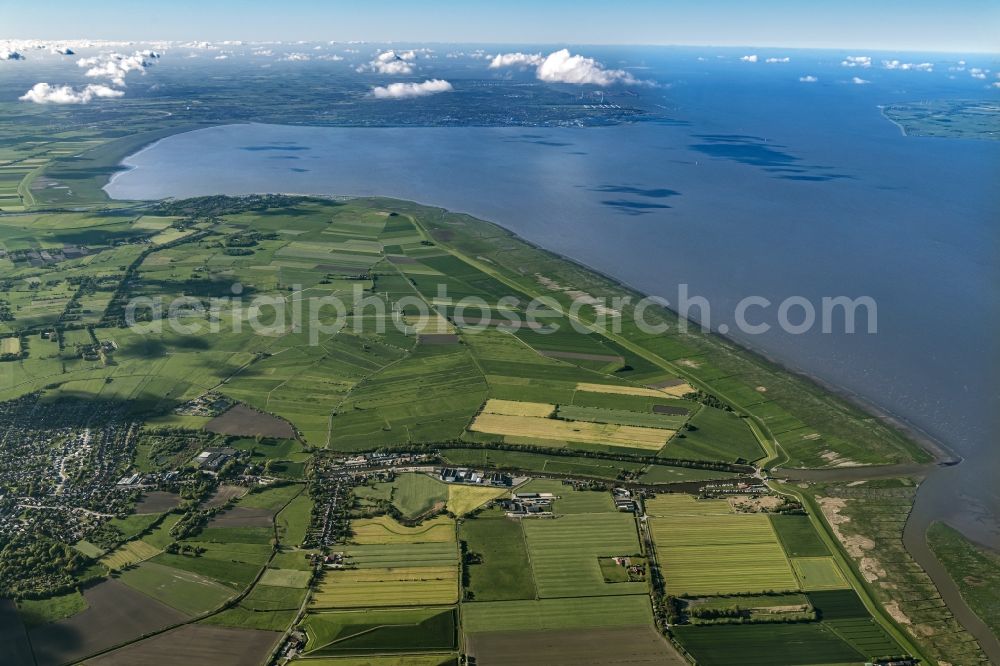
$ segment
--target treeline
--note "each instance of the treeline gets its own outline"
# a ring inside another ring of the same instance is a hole
[[[542,454],[551,457],[577,457],[664,466],[729,472],[739,474],[752,474],[754,470],[753,466],[714,461],[706,461],[657,457],[625,453],[615,453],[587,450],[565,449],[557,449],[534,445],[510,444],[502,442],[465,442],[458,439],[429,444],[404,444],[379,447],[375,452],[382,453],[431,452],[436,450],[459,449],[480,449]],[[493,467],[504,468],[503,465],[492,464]]]
[[[216,217],[247,212],[259,212],[274,208],[287,208],[306,201],[321,201],[328,205],[334,205],[331,201],[314,197],[291,196],[276,194],[254,194],[243,196],[211,195],[180,200],[167,200],[156,205],[153,209],[153,214],[167,216]]]

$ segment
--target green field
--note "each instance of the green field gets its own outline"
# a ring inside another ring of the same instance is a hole
[[[337,548],[346,555],[350,566],[361,569],[370,568],[386,568],[412,566],[434,566],[457,565],[459,556],[454,542],[423,542],[408,544],[390,544],[348,545]]]
[[[772,515],[770,518],[775,531],[788,557],[822,557],[830,554],[828,549],[817,533],[808,516],[800,515]]]
[[[405,517],[414,518],[432,509],[437,505],[446,503],[448,498],[448,486],[427,474],[415,473],[400,474],[393,484],[392,503]]]
[[[638,626],[650,626],[652,619],[649,597],[644,595],[586,597],[513,601],[500,601],[462,604],[463,627],[467,633],[495,631],[531,631]]]
[[[263,488],[246,494],[238,501],[238,506],[253,508],[261,508],[275,511],[283,507],[301,493],[304,488],[300,485],[289,484]]]
[[[269,631],[283,631],[290,626],[297,616],[297,610],[265,611],[258,611],[250,610],[241,605],[234,608],[227,609],[217,614],[212,615],[200,622],[207,624],[226,626],[241,629],[255,629]]]
[[[674,628],[674,634],[686,650],[703,666],[729,666],[736,663],[754,666],[786,666],[844,664],[859,664],[865,661],[865,656],[846,642],[830,629],[815,623],[797,624],[726,625],[705,627],[695,626],[680,626]]]
[[[657,498],[654,507],[656,517],[648,520],[666,582],[667,592],[671,594],[723,594],[798,590],[800,585],[766,515],[722,513],[724,502],[696,502],[692,500],[677,500],[668,495]],[[677,513],[663,510],[670,505],[677,507]],[[689,513],[680,513],[690,506]]]
[[[394,610],[368,610],[364,611],[309,613],[302,624],[307,636],[306,653],[311,656],[357,655],[428,650],[442,651],[455,649],[457,645],[457,618],[455,609],[422,609]]]
[[[111,570],[119,570],[155,557],[160,553],[160,549],[142,540],[134,540],[126,543],[100,559],[100,563]]]
[[[431,543],[453,543],[455,539],[455,523],[451,518],[442,515],[426,521],[415,527],[404,526],[389,516],[380,516],[368,519],[358,519],[351,522],[352,542],[365,545]]]
[[[306,588],[310,582],[311,576],[311,572],[287,569],[268,568],[264,572],[260,580],[260,584],[269,586],[295,588]]]
[[[305,540],[309,526],[312,507],[312,499],[304,492],[291,500],[288,504],[276,517],[279,534],[282,543],[286,545],[298,546]]]
[[[521,522],[500,517],[480,518],[463,521],[459,531],[459,538],[466,544],[468,551],[478,556],[478,562],[468,566],[469,583],[466,587],[467,598],[477,601],[493,601],[536,598],[536,591]]]
[[[258,564],[232,559],[218,559],[207,553],[197,557],[167,554],[165,553],[153,558],[150,562],[189,572],[196,575],[216,580],[235,589],[244,587],[253,581],[262,567]]]
[[[573,421],[586,421],[624,425],[629,425],[676,430],[687,420],[687,416],[674,416],[651,413],[644,413],[570,405],[563,405],[558,408],[557,414],[561,418]]]
[[[519,488],[517,492],[550,492],[558,497],[553,503],[553,511],[558,514],[578,514],[615,513],[616,511],[611,494],[606,491],[575,490],[572,486],[559,481],[544,479],[536,479]]]
[[[561,474],[571,474],[609,479],[616,479],[623,470],[634,471],[643,468],[641,463],[572,456],[550,455],[516,451],[484,449],[457,449],[443,449],[442,454],[446,461],[452,465],[492,467]]]
[[[456,516],[461,517],[476,510],[495,499],[509,492],[504,488],[500,488],[488,486],[475,486],[455,484],[449,484],[447,488],[447,510]]]
[[[849,584],[835,561],[832,557],[791,558],[792,566],[799,581],[801,589],[809,591],[849,588]]]
[[[639,478],[642,483],[653,484],[665,484],[729,479],[738,475],[730,472],[703,469],[662,465],[650,465],[647,469]]]
[[[458,657],[454,654],[444,654],[440,653],[430,654],[417,653],[394,656],[325,657],[310,658],[310,666],[458,666]]]
[[[131,587],[172,607],[192,615],[196,615],[218,607],[227,599],[233,595],[233,590],[212,579],[187,571],[166,566],[152,562],[147,562],[119,574],[119,579]]]
[[[87,603],[80,591],[74,591],[69,593],[44,599],[35,600],[29,599],[24,599],[17,602],[17,608],[23,622],[28,627],[50,623],[69,617],[81,612],[87,608]]]
[[[631,514],[604,513],[596,514],[567,515],[551,520],[526,521],[523,526],[533,573],[539,597],[579,597],[605,595],[647,594],[646,583],[607,584],[604,579],[597,559],[602,556],[633,555],[641,551],[634,519]]]
[[[756,460],[764,456],[764,452],[745,422],[733,413],[710,407],[702,407],[690,420],[689,427],[680,431],[664,450],[661,455],[673,458],[697,460],[735,462]]]
[[[311,607],[319,609],[409,606],[452,604],[458,601],[459,576],[457,565],[435,566],[418,566],[327,571],[316,588],[311,601]]]

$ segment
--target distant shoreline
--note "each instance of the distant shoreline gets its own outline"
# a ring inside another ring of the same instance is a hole
[[[885,111],[887,107],[886,105],[878,105],[879,110],[882,117],[893,124],[899,129],[902,136],[907,137],[909,136],[906,131],[903,125],[886,114]]]
[[[844,387],[782,361],[742,340],[711,330],[710,334],[748,354],[757,360],[808,382],[818,389],[833,395],[870,416],[884,422],[931,456],[934,464],[956,464],[962,462],[962,457],[946,444],[890,410]],[[498,223],[461,211],[453,211],[433,203],[416,200],[408,200],[413,203],[454,213],[465,214],[497,227],[526,245],[600,276],[611,283],[639,296],[648,296],[645,292],[584,262],[531,241]],[[125,167],[124,160],[147,151],[165,139],[175,135],[214,127],[234,125],[254,125],[253,121],[252,122],[214,123],[178,126],[159,132],[148,141],[135,146],[128,146],[129,152],[120,156],[116,166]],[[262,194],[274,193],[295,196],[340,199],[386,198],[390,199],[395,197],[313,194],[302,192],[258,192]],[[109,199],[119,201],[143,201],[130,199],[116,199],[107,193],[107,187],[120,175],[128,172],[132,168],[120,168],[112,173],[101,188]],[[899,123],[884,115],[885,106],[879,106],[882,115],[899,128],[905,137],[905,131]],[[678,312],[668,307],[664,308],[678,319],[683,318]],[[693,326],[700,328],[700,323],[684,317]]]

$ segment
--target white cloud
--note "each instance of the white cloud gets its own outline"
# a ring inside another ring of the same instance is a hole
[[[15,50],[4,49],[0,51],[0,61],[24,60],[25,56],[20,52]]]
[[[994,82],[990,85],[995,88],[1000,88],[1000,82]]]
[[[741,56],[740,60],[744,62],[755,63],[758,61],[758,57],[755,53],[750,55]]]
[[[495,55],[491,59],[490,68],[498,68],[516,66],[536,66],[536,79],[548,82],[579,84],[589,84],[605,86],[617,83],[634,84],[643,83],[624,70],[618,69],[607,69],[595,59],[579,55],[572,55],[568,49],[562,49],[545,56],[538,54],[527,54],[519,52]]]
[[[514,53],[498,54],[492,60],[488,67],[494,69],[515,66],[532,66],[537,67],[545,61],[545,57],[540,54],[527,54],[519,52]]]
[[[987,72],[980,68],[971,68],[968,70],[971,77],[978,79],[983,80],[987,79],[986,73]]]
[[[790,62],[790,57],[780,57],[782,58],[774,57],[770,57],[765,60],[766,63],[786,63]]]
[[[116,85],[124,87],[126,75],[131,72],[136,71],[144,74],[146,69],[154,64],[161,56],[158,52],[150,50],[136,51],[130,56],[119,53],[111,53],[77,60],[77,66],[89,68],[85,75],[92,78],[106,78]]]
[[[538,79],[549,82],[559,82],[577,84],[592,84],[602,86],[610,85],[618,82],[630,84],[639,83],[631,74],[619,69],[605,69],[597,60],[579,55],[571,55],[567,49],[562,49],[548,55],[538,67],[536,75]]]
[[[418,83],[393,83],[386,86],[373,87],[372,92],[373,97],[384,99],[401,99],[428,96],[433,94],[453,91],[453,87],[448,81],[440,79],[433,79]]]
[[[852,78],[852,83],[858,85],[870,84],[870,81],[863,79],[859,77],[856,76]]]
[[[905,63],[895,59],[893,60],[883,60],[882,64],[884,68],[892,70],[910,70],[925,71],[929,72],[933,71],[933,64],[928,62],[920,63]]]
[[[311,56],[307,54],[299,53],[289,53],[280,60],[294,62],[307,61],[311,60]]]
[[[417,57],[413,50],[399,52],[401,51],[390,50],[377,52],[375,56],[368,64],[359,66],[355,71],[362,72],[371,71],[383,75],[408,75],[414,72],[414,63]]]
[[[90,84],[78,90],[67,85],[53,86],[47,83],[42,82],[36,84],[19,99],[39,104],[86,104],[96,98],[115,98],[124,96],[124,92],[102,84]]]
[[[810,75],[799,77],[800,82],[810,83],[814,83],[818,81],[817,77]]]
[[[871,56],[847,56],[841,63],[842,66],[849,67],[858,67],[867,68],[871,67]]]
[[[214,57],[215,60],[224,60],[229,58],[229,55],[225,54],[221,54]]]

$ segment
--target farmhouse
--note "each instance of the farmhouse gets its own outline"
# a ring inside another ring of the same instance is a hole
[[[507,517],[542,516],[552,515],[552,503],[557,497],[551,493],[546,492],[542,493],[515,493],[511,499],[500,500],[499,505],[506,513]]]
[[[618,511],[635,513],[637,510],[636,502],[630,498],[615,498],[615,505]]]

